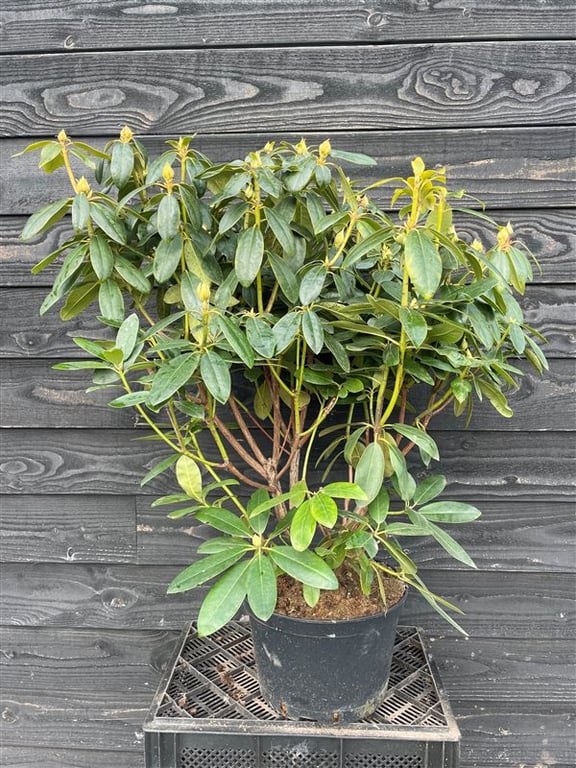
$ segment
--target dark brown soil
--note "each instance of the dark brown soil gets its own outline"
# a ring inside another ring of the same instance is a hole
[[[397,579],[383,576],[384,589],[386,597],[386,606],[382,601],[376,582],[369,597],[362,593],[357,574],[350,569],[341,569],[337,574],[341,589],[322,591],[317,605],[312,609],[303,599],[302,584],[283,574],[278,581],[278,602],[275,610],[281,614],[310,619],[324,620],[353,618],[375,614],[391,607],[401,599],[406,589],[405,585]]]

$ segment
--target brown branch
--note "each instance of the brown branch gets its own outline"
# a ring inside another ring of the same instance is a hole
[[[235,398],[232,396],[229,401],[230,406],[237,424],[244,437],[249,445],[255,459],[263,464],[267,463],[267,460],[256,443],[252,434],[242,415]]]

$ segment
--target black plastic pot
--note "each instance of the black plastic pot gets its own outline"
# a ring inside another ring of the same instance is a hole
[[[257,671],[262,695],[275,710],[291,719],[310,719],[325,723],[350,722],[365,718],[377,709],[385,694],[388,681],[398,618],[407,594],[386,612],[350,620],[322,621],[295,618],[275,613],[266,623],[249,612]]]

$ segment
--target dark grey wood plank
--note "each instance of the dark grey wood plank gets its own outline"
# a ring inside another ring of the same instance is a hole
[[[526,502],[485,500],[477,503],[482,512],[482,519],[472,526],[452,527],[450,531],[466,548],[479,568],[493,571],[538,572],[576,572],[575,544],[576,520],[574,504],[531,501]],[[194,560],[196,547],[216,533],[212,529],[195,521],[192,516],[173,520],[167,518],[166,508],[152,508],[148,499],[139,496],[137,500],[138,562],[142,564],[161,564],[168,562],[185,565]],[[403,545],[421,567],[459,569],[460,565],[434,542],[417,539],[405,540]]]
[[[144,473],[169,453],[158,442],[137,440],[127,430],[41,430],[7,430],[3,441],[0,480],[0,491],[10,494],[138,494],[144,491],[144,495],[174,492],[175,484],[168,472],[154,479],[141,490],[139,484]],[[443,460],[430,471],[444,471],[450,483],[446,493],[451,497],[481,500],[486,499],[533,499],[561,501],[572,494],[576,478],[573,472],[574,442],[572,433],[551,432],[531,433],[459,432],[446,431],[434,433]],[[320,482],[320,477],[311,472],[310,483]],[[214,455],[209,445],[204,450],[208,458]],[[421,468],[418,464],[414,470],[421,476]]]
[[[335,148],[366,152],[379,162],[375,168],[349,168],[352,175],[370,182],[378,178],[410,175],[410,158],[421,155],[429,166],[446,165],[450,188],[467,190],[472,197],[466,204],[477,206],[474,197],[481,199],[491,208],[554,208],[574,205],[576,133],[570,126],[424,130],[403,125],[403,130],[388,132],[362,131],[364,124],[361,118],[354,127],[336,135],[327,131],[309,130],[296,134],[287,132],[285,126],[278,130],[251,134],[199,135],[194,145],[216,162],[242,157],[273,139],[299,140],[302,134],[310,144],[318,144],[329,135]],[[27,214],[59,197],[69,196],[70,189],[65,173],[42,176],[36,166],[38,159],[29,154],[18,158],[11,158],[28,144],[29,140],[16,138],[0,141],[0,214]],[[153,154],[163,151],[165,137],[145,137],[141,139]],[[393,190],[374,190],[374,198],[388,206]],[[92,141],[79,130],[72,138]],[[178,128],[167,126],[171,136],[177,135]],[[130,121],[130,114],[124,113],[122,122]],[[117,136],[119,123],[113,127]],[[192,129],[187,125],[185,134]]]
[[[0,606],[3,625],[28,627],[177,630],[194,617],[206,587],[178,595],[166,595],[166,588],[181,566],[90,565],[75,563],[71,564],[4,564],[1,569]],[[431,590],[451,600],[466,613],[459,620],[472,637],[570,639],[575,627],[574,574],[500,573],[467,569],[455,573],[447,570],[422,570],[421,575]],[[402,623],[420,625],[431,635],[454,636],[455,631],[421,599],[411,595],[402,613]]]
[[[63,749],[57,745],[52,748],[33,746],[0,746],[0,764],[5,768],[50,768],[112,768],[142,768],[144,764],[144,757],[142,749],[135,751],[87,750],[78,748],[77,744],[68,749]]]
[[[544,4],[535,0],[516,0],[504,4],[491,0],[463,8],[457,3],[438,0],[417,4],[397,0],[372,6],[347,0],[292,0],[289,5],[280,0],[231,2],[227,0],[212,0],[200,3],[142,4],[136,1],[96,3],[85,0],[75,0],[71,2],[30,0],[25,9],[15,0],[5,0],[2,6],[2,50],[6,53],[13,51],[64,51],[88,49],[123,49],[130,48],[253,45],[342,42],[393,42],[400,40],[510,38],[570,38],[570,4],[564,0],[553,0]]]
[[[101,338],[105,331],[96,319],[98,311],[96,303],[93,311],[88,311],[70,321],[61,322],[57,307],[40,317],[40,307],[47,293],[47,288],[34,286],[17,288],[0,288],[0,358],[55,358],[64,359],[86,356],[71,340],[77,336],[88,338]],[[518,299],[524,310],[527,323],[545,335],[547,339],[543,349],[549,358],[574,356],[576,352],[576,337],[574,333],[575,299],[571,285],[544,285],[532,284],[527,287],[526,294]]]
[[[538,283],[576,283],[576,210],[563,209],[555,210],[536,209],[532,211],[514,210],[493,211],[495,218],[503,224],[509,221],[513,226],[516,237],[523,242],[538,259],[542,270],[534,269],[534,281]],[[0,218],[0,279],[2,287],[20,287],[32,284],[39,286],[51,286],[59,267],[57,262],[51,265],[41,273],[32,277],[30,271],[35,264],[62,244],[71,231],[65,222],[60,222],[54,231],[43,236],[32,244],[22,242],[19,237],[25,222],[25,217],[8,216]],[[493,241],[492,230],[481,220],[468,217],[462,223],[462,217],[455,216],[461,231],[469,237],[470,241],[477,237],[488,247]]]
[[[149,695],[151,701],[160,677],[172,655],[179,632],[138,629],[129,630],[40,628],[1,627],[0,632],[0,668],[4,689],[15,691],[46,692],[57,689],[63,692],[80,692],[86,690],[125,693],[128,699],[132,693]]]
[[[522,704],[481,699],[476,702],[461,702],[457,699],[451,701],[463,736],[462,743],[461,768],[502,768],[506,766],[533,768],[574,768],[574,712],[572,704],[552,705],[545,702]]]
[[[308,130],[311,124],[324,131],[404,128],[407,124],[431,127],[569,124],[575,117],[573,43],[550,40],[546,41],[441,43],[357,47],[341,46],[297,48],[247,48],[240,53],[233,49],[137,51],[4,56],[0,83],[4,89],[4,110],[0,117],[0,135],[9,136],[57,132],[62,126],[71,132],[85,131],[93,136],[117,129],[119,121],[128,121],[137,132],[198,131],[214,133],[259,130]]]
[[[136,562],[136,539],[135,498],[128,496],[79,496],[35,497],[15,495],[9,498],[4,497],[0,506],[0,561],[13,562],[93,562],[126,563]]]
[[[2,427],[81,428],[122,428],[133,429],[139,419],[131,410],[111,408],[106,404],[121,391],[110,389],[86,392],[91,383],[90,371],[62,371],[53,369],[53,361],[45,359],[13,359],[0,369],[0,388],[3,398]],[[576,413],[576,368],[573,359],[552,358],[549,369],[540,376],[525,362],[518,365],[524,372],[518,391],[510,393],[509,402],[514,411],[514,419],[503,419],[487,401],[476,405],[469,428],[481,431],[497,430],[508,431],[563,431],[576,429],[576,421],[566,415]],[[440,418],[433,421],[434,430],[464,429],[464,420],[456,418],[448,408]],[[414,394],[416,406],[425,409],[425,395],[418,397]],[[249,389],[246,396],[250,398],[253,392]]]

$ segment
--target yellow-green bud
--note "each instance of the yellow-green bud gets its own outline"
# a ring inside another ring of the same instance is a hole
[[[319,145],[319,158],[324,159],[330,155],[331,151],[331,144],[328,138]]]
[[[166,162],[163,168],[162,172],[162,176],[167,185],[169,185],[173,182],[174,178],[174,171],[170,164]]]
[[[506,226],[500,228],[497,235],[497,242],[498,250],[502,251],[506,251],[512,246],[511,237],[513,233],[513,229],[509,221]]]
[[[57,138],[59,142],[63,144],[68,142],[69,138],[66,133],[65,130],[62,129],[58,134]]]
[[[88,195],[90,193],[91,189],[90,185],[85,176],[82,176],[78,181],[76,187],[76,193]]]
[[[484,253],[484,247],[481,241],[476,238],[472,241],[471,246],[471,248],[476,251],[480,253]]]
[[[203,304],[209,302],[211,293],[210,289],[210,285],[207,281],[203,281],[196,287],[196,292],[199,299]]]
[[[263,538],[262,536],[258,534],[254,534],[252,537],[252,542],[253,546],[257,548],[261,548],[263,543]]]
[[[267,142],[264,147],[264,152],[269,153],[270,153],[274,150],[275,142],[271,141],[272,142]]]
[[[295,146],[295,147],[297,154],[304,154],[308,151],[308,147],[307,146],[304,138],[302,138]]]
[[[345,234],[344,230],[340,230],[335,236],[334,241],[334,245],[338,248],[344,243],[345,235]]]
[[[123,143],[128,143],[132,140],[133,136],[133,132],[132,131],[128,126],[124,126],[121,131],[120,134],[120,141]]]

